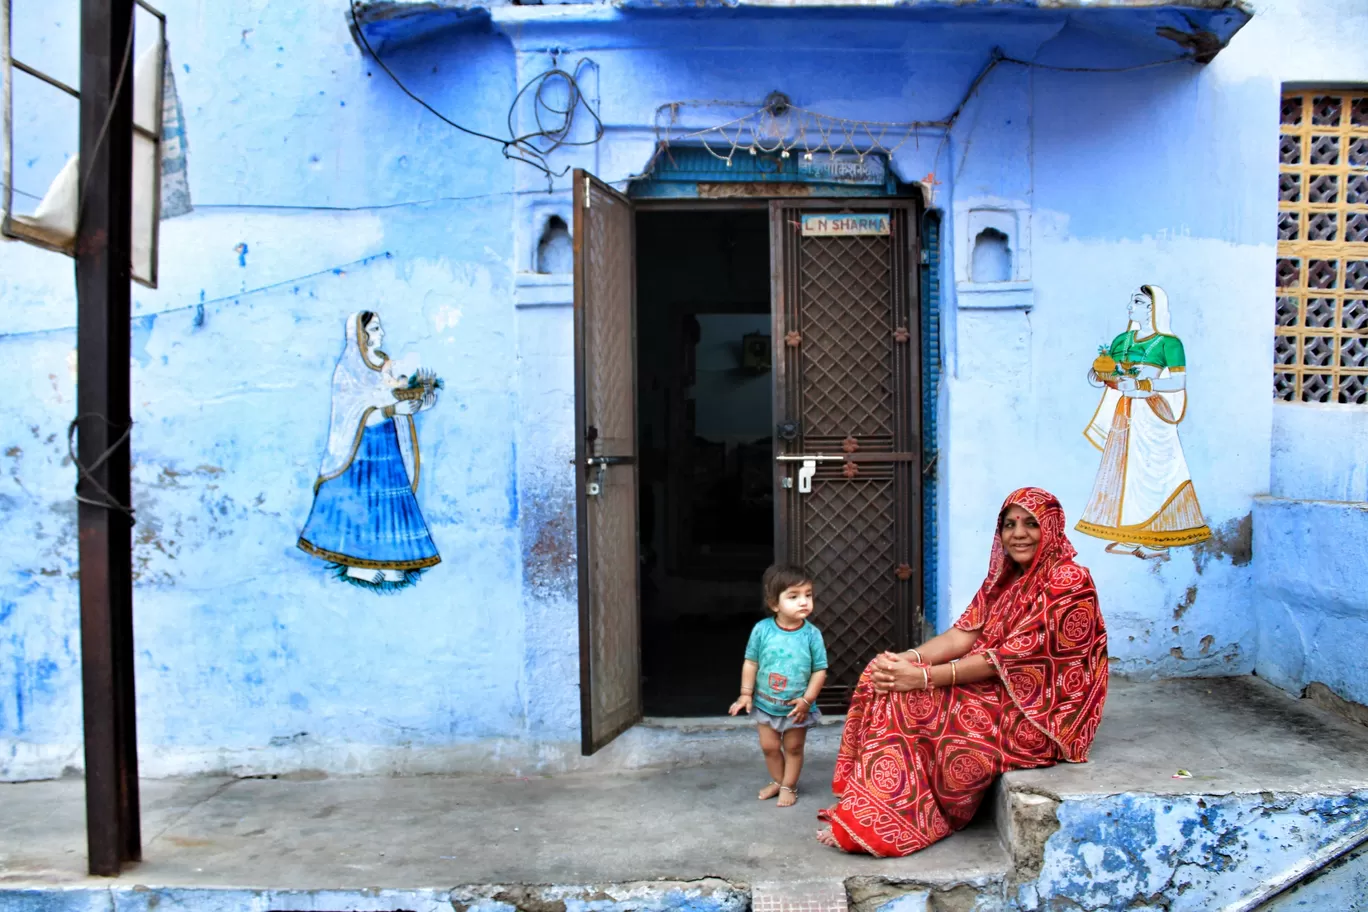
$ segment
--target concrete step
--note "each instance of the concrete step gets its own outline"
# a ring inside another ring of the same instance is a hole
[[[614,742],[585,762],[582,768],[587,772],[681,767],[712,764],[744,764],[754,761],[759,755],[755,723],[745,716],[734,717],[719,715],[708,717],[650,717],[622,734]],[[839,745],[844,715],[823,715],[820,722],[808,731],[808,756],[834,757]]]
[[[1022,910],[1065,908],[1088,910],[1130,908],[1138,901],[1171,911],[1255,908],[1268,887],[1296,877],[1307,860],[1337,844],[1368,833],[1368,729],[1333,715],[1251,677],[1150,682],[1115,682],[1089,763],[1009,773],[1000,782],[996,803],[998,828],[1013,860],[1007,897]],[[1368,896],[1345,897],[1320,907],[1345,912],[1368,909]],[[1353,870],[1340,881],[1356,883]]]

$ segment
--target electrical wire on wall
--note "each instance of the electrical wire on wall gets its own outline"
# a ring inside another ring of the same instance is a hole
[[[507,139],[466,127],[443,114],[409,88],[378,54],[368,40],[358,17],[358,0],[350,0],[353,28],[358,41],[374,61],[407,96],[446,124],[467,135],[499,144],[505,158],[532,166],[544,174],[550,187],[554,178],[564,176],[571,168],[552,169],[548,157],[562,147],[588,146],[599,142],[605,133],[601,118],[580,87],[580,78],[585,69],[598,67],[591,59],[581,58],[568,70],[560,67],[558,57],[553,54],[553,66],[525,83],[514,96],[507,114]],[[532,119],[537,129],[518,135],[516,124],[518,106],[526,96],[532,99]],[[593,121],[592,138],[571,140],[577,112],[582,108]],[[563,102],[559,104],[550,98],[558,86],[564,94]]]
[[[722,101],[676,101],[658,106],[654,122],[658,158],[674,142],[693,140],[730,168],[737,153],[776,154],[785,159],[797,154],[809,161],[822,154],[833,159],[844,152],[859,157],[878,153],[890,158],[908,141],[917,142],[924,133],[940,140],[933,161],[938,161],[952,130],[989,75],[1001,65],[1070,73],[1121,73],[1198,61],[1198,56],[1192,53],[1142,64],[1111,68],[1058,66],[1010,57],[999,48],[994,48],[953,109],[938,119],[899,122],[863,120],[828,115],[792,104],[788,97],[775,91],[760,105]],[[740,116],[715,125],[675,133],[681,109],[687,107],[752,108]]]

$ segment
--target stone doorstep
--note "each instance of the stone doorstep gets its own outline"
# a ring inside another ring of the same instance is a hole
[[[649,717],[625,732],[602,752],[604,766],[625,769],[646,769],[659,767],[744,762],[754,757],[758,749],[754,722],[745,717]],[[834,757],[839,745],[845,715],[825,715],[809,731],[807,741],[809,752]]]

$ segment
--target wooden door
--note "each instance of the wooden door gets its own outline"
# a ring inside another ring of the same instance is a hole
[[[573,205],[576,431],[576,479],[581,677],[582,752],[592,754],[642,718],[638,568],[638,487],[636,456],[635,219],[631,201],[584,171],[574,171]]]
[[[916,203],[910,200],[778,201],[771,203],[771,234],[774,247],[776,464],[776,554],[804,567],[815,579],[817,608],[812,620],[824,632],[830,663],[828,683],[821,700],[822,707],[843,712],[864,665],[883,650],[908,648],[921,632],[921,442]]]

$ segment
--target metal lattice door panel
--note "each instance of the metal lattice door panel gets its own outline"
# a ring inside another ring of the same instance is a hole
[[[639,610],[638,606],[636,421],[634,212],[630,201],[583,171],[574,172],[574,294],[576,370],[576,446],[582,747],[585,755],[595,752],[641,718]]]
[[[800,246],[799,269],[802,375],[801,396],[804,431],[809,445],[820,440],[838,442],[849,436],[871,443],[891,444],[893,433],[893,361],[890,347],[893,313],[890,304],[890,238],[886,236],[860,237],[815,238]]]
[[[921,625],[920,469],[921,465],[919,329],[915,256],[917,210],[914,201],[848,201],[772,203],[771,220],[775,257],[776,418],[790,425],[790,439],[777,439],[777,552],[809,570],[818,586],[816,623],[825,633],[830,665],[822,706],[842,711],[865,664],[882,650],[907,648]],[[803,236],[802,215],[846,211],[889,213],[889,233],[846,236]],[[814,458],[809,491],[797,479],[804,458]]]
[[[834,685],[854,683],[869,659],[896,644],[897,632],[891,608],[897,601],[899,581],[889,569],[898,566],[896,528],[897,498],[891,478],[872,480],[817,476],[811,494],[800,498],[798,524],[804,533],[804,566],[820,583],[820,617],[817,622],[824,632],[829,652],[829,677]]]

